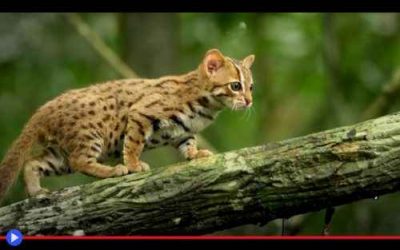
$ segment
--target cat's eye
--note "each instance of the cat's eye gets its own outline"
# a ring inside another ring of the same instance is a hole
[[[232,82],[230,85],[231,89],[234,91],[240,91],[242,88],[242,86],[240,82]]]
[[[251,84],[250,87],[250,91],[253,91],[253,84]]]

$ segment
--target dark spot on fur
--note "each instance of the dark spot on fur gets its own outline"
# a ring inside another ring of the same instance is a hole
[[[146,105],[145,104],[145,108],[147,108],[155,105],[159,103],[159,101],[157,100],[155,101],[154,101]]]
[[[84,137],[88,140],[92,140],[96,138],[91,135],[85,134]]]
[[[43,173],[44,173],[45,176],[49,176],[50,175],[50,171],[47,169],[45,169]]]
[[[166,107],[162,109],[164,110],[162,111],[177,111],[183,113],[184,113],[183,109],[178,108],[174,107]]]
[[[190,130],[184,123],[180,118],[175,115],[171,115],[173,116],[170,116],[170,118],[173,122],[182,127],[185,131],[186,132],[190,132]]]
[[[49,152],[51,154],[56,157],[58,156],[58,154],[52,147],[48,147],[47,149]]]
[[[155,139],[151,139],[150,142],[153,144],[159,144],[159,141]]]
[[[197,100],[199,104],[203,106],[203,107],[207,107],[209,103],[209,101],[207,97],[204,96],[202,97]]]
[[[191,111],[192,112],[196,112],[196,111],[192,103],[191,102],[187,102],[187,104],[189,108]]]
[[[90,134],[95,138],[101,138],[101,136],[97,130],[92,130],[91,132],[90,130]]]
[[[108,114],[102,119],[103,121],[104,122],[105,122],[109,120],[110,120],[111,116]]]
[[[99,148],[94,145],[90,147],[91,150],[96,152],[99,153],[101,152],[100,148]]]
[[[156,119],[152,121],[153,132],[154,131],[158,131],[160,129],[160,125],[161,121],[158,119]]]
[[[189,145],[190,145],[189,140],[194,139],[194,137],[193,136],[189,136],[185,138],[178,143],[178,147],[179,147],[184,144]]]
[[[200,111],[197,112],[201,117],[211,120],[215,119],[210,115],[206,114]]]
[[[72,132],[68,134],[67,135],[65,138],[67,141],[74,139],[77,135],[78,133],[75,131]]]

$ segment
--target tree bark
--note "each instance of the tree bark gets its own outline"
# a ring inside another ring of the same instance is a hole
[[[400,186],[400,112],[354,125],[339,128],[279,142],[227,152],[210,157],[177,164],[149,172],[101,180],[90,184],[62,189],[48,195],[29,199],[0,208],[0,233],[4,234],[9,228],[18,228],[26,235],[47,234],[57,235],[64,234],[71,234],[76,230],[83,230],[86,235],[204,234],[245,224],[264,224],[273,219],[319,210],[327,207],[336,206],[397,191]]]

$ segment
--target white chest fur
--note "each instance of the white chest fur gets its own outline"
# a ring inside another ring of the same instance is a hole
[[[173,119],[167,119],[160,122],[160,129],[152,133],[146,140],[146,149],[156,148],[156,147],[168,145],[173,145],[181,140],[186,137],[198,133],[211,124],[213,120],[199,115],[193,116],[186,115],[182,114]]]

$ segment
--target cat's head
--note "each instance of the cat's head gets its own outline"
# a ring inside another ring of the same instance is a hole
[[[217,49],[211,49],[206,53],[202,62],[200,65],[200,70],[206,81],[207,88],[215,98],[226,106],[234,110],[241,109],[245,109],[251,107],[252,103],[253,77],[252,76],[251,67],[254,61],[255,57],[254,55],[249,55],[242,60],[238,60],[225,56]]]

